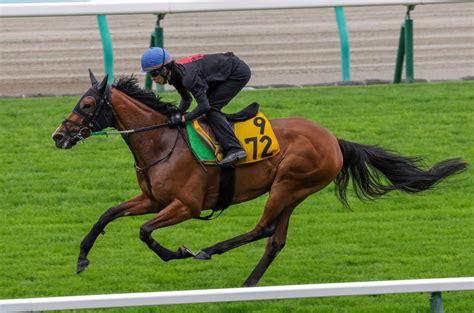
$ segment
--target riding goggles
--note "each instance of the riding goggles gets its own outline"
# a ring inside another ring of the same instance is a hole
[[[164,73],[166,70],[164,66],[161,67],[150,72],[149,72],[151,77],[162,76],[164,76]]]

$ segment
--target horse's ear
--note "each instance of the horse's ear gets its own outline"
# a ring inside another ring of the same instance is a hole
[[[97,88],[100,93],[103,93],[105,90],[107,86],[108,80],[108,75],[107,73],[101,82],[98,86]]]
[[[91,70],[92,69],[88,69],[91,82],[92,86],[98,82],[95,76]]]

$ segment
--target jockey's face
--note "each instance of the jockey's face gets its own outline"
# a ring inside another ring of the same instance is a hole
[[[166,84],[169,78],[170,74],[171,71],[165,67],[163,66],[149,73],[153,81],[158,84],[162,85]]]
[[[153,77],[152,75],[152,80],[156,83],[161,85],[165,85],[167,83],[168,79],[160,75],[156,76]]]

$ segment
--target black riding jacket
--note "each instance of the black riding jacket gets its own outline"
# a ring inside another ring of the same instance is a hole
[[[173,85],[182,97],[179,107],[180,112],[185,112],[189,107],[192,101],[191,95],[196,99],[197,107],[193,110],[185,114],[185,119],[190,120],[194,119],[207,112],[211,107],[206,93],[209,88],[209,84],[226,81],[240,62],[240,59],[231,52],[226,53],[212,54],[197,54],[175,61],[171,67],[172,73],[168,84]]]

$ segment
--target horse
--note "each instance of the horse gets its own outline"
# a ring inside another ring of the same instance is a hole
[[[122,76],[112,85],[107,84],[107,75],[100,83],[89,69],[91,86],[82,96],[72,111],[53,133],[52,137],[57,148],[70,149],[78,142],[91,136],[93,132],[112,127],[121,132],[134,157],[138,184],[141,192],[130,200],[110,208],[103,213],[82,241],[77,262],[77,273],[84,271],[89,264],[88,255],[95,241],[109,223],[121,217],[155,213],[154,217],[140,227],[139,237],[162,261],[190,258],[209,260],[214,254],[221,254],[256,240],[268,238],[263,255],[242,286],[255,286],[285,245],[290,216],[298,205],[309,196],[321,190],[332,182],[336,183],[336,195],[343,204],[348,207],[346,190],[351,179],[358,198],[374,200],[394,190],[410,193],[416,193],[430,189],[445,178],[463,172],[468,166],[461,158],[447,159],[436,164],[426,171],[420,167],[421,158],[403,156],[379,146],[360,144],[340,139],[324,128],[304,118],[286,118],[269,120],[280,145],[280,153],[256,163],[235,166],[235,186],[231,205],[251,200],[269,192],[262,216],[254,228],[243,234],[207,247],[195,253],[183,245],[174,252],[159,244],[151,235],[154,230],[173,225],[201,216],[202,211],[213,209],[219,196],[220,167],[202,164],[196,160],[188,146],[186,135],[180,127],[172,127],[169,123],[170,116],[176,108],[174,104],[161,101],[160,96],[139,87],[136,76]]]

